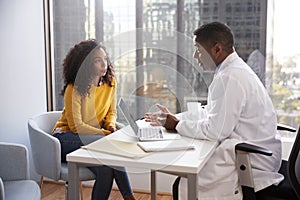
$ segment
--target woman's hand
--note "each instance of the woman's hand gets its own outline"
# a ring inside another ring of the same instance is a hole
[[[117,129],[117,128],[113,126],[109,126],[108,130],[112,132],[110,133],[112,133],[118,130]]]

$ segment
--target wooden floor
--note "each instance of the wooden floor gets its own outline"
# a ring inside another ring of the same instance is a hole
[[[65,188],[63,183],[57,182],[48,181],[44,181],[41,193],[42,198],[40,199],[43,200],[65,200]],[[150,195],[148,192],[134,191],[134,195],[137,200],[151,200]],[[90,200],[91,196],[92,186],[83,184],[83,200]],[[123,200],[121,193],[117,190],[113,190],[110,195],[110,196],[109,200]],[[160,200],[172,200],[172,196],[169,194],[158,194],[157,199]]]

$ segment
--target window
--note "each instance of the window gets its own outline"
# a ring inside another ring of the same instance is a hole
[[[204,72],[198,67],[193,59],[192,32],[199,25],[216,20],[222,21],[230,25],[235,35],[237,51],[242,58],[250,64],[266,86],[276,108],[279,122],[295,126],[300,123],[300,88],[299,51],[288,54],[283,58],[277,57],[278,53],[283,53],[288,47],[281,52],[276,51],[279,40],[283,41],[287,38],[298,38],[288,35],[283,39],[278,39],[277,31],[284,25],[276,15],[282,7],[286,5],[286,11],[298,7],[290,4],[298,0],[277,1],[257,0],[248,0],[246,4],[241,4],[239,0],[184,0],[180,1],[174,0],[144,0],[140,1],[126,0],[119,1],[105,0],[45,0],[50,6],[52,61],[53,78],[52,79],[54,103],[50,109],[59,110],[63,109],[63,97],[59,94],[62,88],[62,62],[69,49],[75,44],[84,39],[95,38],[103,42],[107,48],[114,65],[119,86],[118,91],[118,97],[122,96],[131,99],[131,107],[135,112],[135,117],[139,117],[145,112],[153,108],[154,103],[159,102],[168,106],[172,112],[178,112],[186,109],[184,99],[193,97],[201,99],[207,96],[207,88],[212,78],[212,74]],[[254,63],[248,60],[250,56],[256,58]],[[274,25],[267,23],[267,19],[274,20]],[[288,44],[292,45],[296,41],[292,41]],[[293,15],[287,21],[294,19]]]

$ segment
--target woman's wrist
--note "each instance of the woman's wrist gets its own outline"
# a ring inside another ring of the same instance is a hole
[[[118,131],[116,130],[118,129],[114,126],[109,126],[108,130],[112,132]]]

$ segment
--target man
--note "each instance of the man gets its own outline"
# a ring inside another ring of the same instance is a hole
[[[167,116],[164,126],[168,129],[176,129],[181,135],[198,139],[210,140],[220,142],[212,156],[200,172],[198,176],[198,199],[242,199],[242,194],[238,182],[234,148],[235,144],[245,141],[269,149],[274,154],[270,157],[255,154],[251,155],[251,161],[253,169],[253,174],[256,191],[260,190],[273,184],[278,184],[284,177],[278,173],[281,163],[281,143],[276,129],[277,125],[276,116],[272,103],[262,83],[251,69],[238,55],[234,49],[234,39],[233,34],[229,27],[224,24],[217,22],[213,22],[202,26],[194,31],[194,44],[196,49],[194,53],[194,57],[205,70],[210,70],[215,71],[215,75],[214,79],[209,87],[208,96],[208,104],[203,109],[199,111],[197,118],[193,118],[191,113],[186,112],[175,115],[171,114],[165,106],[157,105]],[[179,193],[181,199],[186,199],[186,180],[180,181],[180,188]],[[145,117],[147,121],[151,121],[151,117],[146,114]]]

